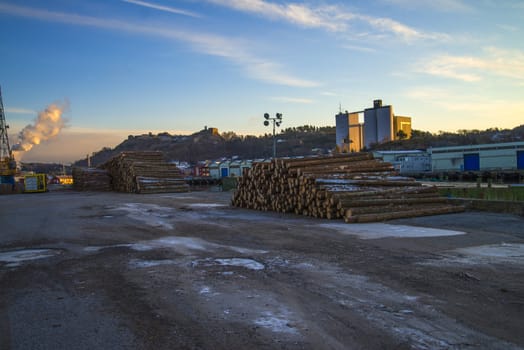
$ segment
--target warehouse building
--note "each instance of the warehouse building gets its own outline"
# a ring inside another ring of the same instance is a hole
[[[510,143],[487,144],[479,145],[429,148],[428,152],[431,157],[432,169],[433,173],[452,172],[481,172],[520,171],[524,171],[524,142],[512,142]]]
[[[393,151],[374,151],[373,154],[374,158],[383,160],[383,161],[391,163],[396,171],[403,175],[422,175],[431,171],[431,157],[426,151],[420,150],[397,150]]]

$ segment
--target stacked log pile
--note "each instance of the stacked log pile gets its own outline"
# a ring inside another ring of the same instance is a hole
[[[391,164],[374,159],[371,153],[358,153],[325,157],[294,159],[275,159],[270,162],[255,163],[251,169],[247,169],[239,181],[238,187],[232,199],[232,206],[268,211],[284,212],[329,219],[344,219],[347,223],[383,221],[391,219],[458,212],[464,210],[463,207],[448,205],[445,199],[440,197],[435,187],[425,187],[412,178],[397,176]]]
[[[83,168],[75,167],[72,172],[73,180],[73,189],[80,191],[112,191],[111,181],[111,177],[107,171],[105,170],[94,168]]]
[[[109,172],[112,178],[113,189],[120,192],[137,193],[160,193],[183,192],[189,191],[189,186],[184,179],[180,170],[176,165],[172,164],[166,163],[161,152],[146,151],[144,152],[123,152],[102,165],[101,167]]]

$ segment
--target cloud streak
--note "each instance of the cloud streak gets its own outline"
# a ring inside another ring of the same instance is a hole
[[[426,8],[437,11],[442,12],[469,12],[474,9],[461,0],[384,0],[385,2],[411,9],[416,8]]]
[[[279,20],[307,28],[318,28],[333,32],[350,34],[355,38],[383,35],[388,35],[408,42],[420,39],[447,40],[448,38],[445,34],[437,33],[426,33],[389,18],[374,17],[348,11],[343,6],[325,5],[316,7],[301,3],[289,3],[279,4],[263,0],[207,0],[208,2],[235,10],[255,14],[273,20]]]
[[[283,67],[278,63],[263,59],[250,53],[243,42],[226,37],[210,34],[200,33],[125,21],[116,19],[100,18],[69,13],[51,11],[6,4],[0,4],[0,12],[6,13],[15,16],[71,25],[91,27],[135,34],[146,35],[168,39],[188,44],[196,51],[204,54],[223,58],[239,66],[252,78],[274,84],[298,87],[314,87],[320,85],[319,83],[297,77],[285,72]]]
[[[279,102],[287,103],[300,104],[310,104],[314,103],[314,101],[310,99],[304,98],[286,97],[280,96],[282,97],[271,97],[271,100]]]
[[[17,108],[13,107],[11,108],[7,108],[4,110],[8,113],[17,114],[29,114],[33,115],[37,113],[36,111],[30,109],[22,108]]]
[[[218,5],[230,8],[235,10],[257,14],[276,20],[284,20],[304,27],[317,28],[322,28],[331,31],[344,31],[346,27],[345,23],[332,21],[335,11],[335,7],[331,6],[327,6],[316,8],[312,8],[302,4],[291,3],[289,4],[279,4],[263,1],[265,0],[208,0],[208,2]]]
[[[161,5],[155,4],[148,2],[137,0],[121,0],[124,2],[136,5],[153,9],[165,12],[181,15],[197,18],[201,18],[202,16],[198,14],[193,12],[175,8]]]
[[[524,82],[524,51],[502,49],[494,47],[488,47],[484,49],[484,53],[481,57],[467,56],[439,55],[431,58],[429,60],[419,63],[419,68],[417,72],[425,74],[469,82],[477,82],[482,80],[489,76],[495,76],[513,79],[520,83]]]

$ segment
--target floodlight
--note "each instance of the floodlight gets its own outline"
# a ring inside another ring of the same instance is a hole
[[[264,125],[267,126],[269,125],[269,121],[265,120],[267,121],[264,121]]]
[[[270,117],[271,116],[267,113],[265,113],[264,116],[265,119],[269,119]]]

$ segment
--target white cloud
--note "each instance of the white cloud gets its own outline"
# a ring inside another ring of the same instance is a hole
[[[411,41],[412,40],[428,37],[428,35],[414,29],[410,27],[388,18],[375,18],[367,16],[361,16],[361,18],[371,25],[371,26],[380,31],[385,32],[390,32],[399,37],[405,40]]]
[[[240,66],[250,77],[263,81],[275,84],[299,87],[318,87],[319,83],[297,77],[285,72],[282,66],[269,60],[265,60],[251,53],[246,49],[248,45],[243,42],[226,37],[215,35],[155,26],[114,19],[108,19],[38,9],[6,4],[0,4],[0,11],[11,15],[65,24],[85,26],[144,35],[148,35],[170,39],[191,45],[196,51],[213,56],[221,57]]]
[[[484,79],[488,76],[496,76],[508,78],[521,82],[524,81],[524,51],[502,49],[494,47],[488,47],[483,50],[483,55],[478,57],[468,56],[438,55],[423,62],[419,62],[417,72],[437,76],[470,82],[476,82]]]
[[[427,8],[443,12],[468,12],[473,10],[473,8],[462,0],[384,0],[385,2],[404,7],[405,8]]]
[[[524,113],[524,102],[520,101],[500,99],[485,99],[476,95],[467,93],[457,94],[456,92],[439,88],[425,87],[424,86],[414,88],[405,92],[404,95],[412,99],[426,103],[430,103],[448,111],[455,111],[475,113],[472,117],[476,115],[489,116],[508,114],[518,118],[519,114]]]
[[[124,2],[133,4],[162,11],[171,13],[176,14],[199,18],[202,16],[198,14],[193,12],[175,8],[173,7],[164,6],[147,2],[143,1],[135,0],[121,0]]]
[[[271,97],[271,100],[287,103],[304,104],[310,104],[314,103],[314,100],[309,99],[305,98],[285,97]]]
[[[402,94],[415,102],[412,113],[414,120],[422,129],[436,131],[440,130],[477,129],[484,129],[493,127],[506,128],[512,128],[522,124],[522,116],[524,112],[524,101],[500,98],[488,98],[463,89],[458,90],[451,87],[445,88],[437,88],[430,86],[415,86]],[[435,114],[431,119],[430,114]]]
[[[7,108],[6,107],[5,112],[15,114],[33,114],[35,115],[39,112],[30,109],[22,108],[10,107],[12,108]]]
[[[324,91],[320,93],[321,95],[326,96],[340,96],[340,95],[334,92],[330,91]]]
[[[497,24],[497,28],[498,27],[503,30],[507,32],[514,33],[520,31],[519,27],[513,25],[503,24]]]
[[[475,82],[481,80],[482,78],[478,71],[484,64],[483,60],[471,57],[460,57],[456,56],[442,55],[443,56],[436,57],[422,66],[419,72],[422,73],[469,82]]]
[[[271,19],[284,21],[308,28],[320,28],[332,32],[341,32],[350,34],[355,38],[363,38],[381,36],[390,36],[398,38],[408,42],[419,39],[448,40],[449,36],[439,33],[427,33],[416,29],[389,18],[376,17],[350,12],[341,6],[331,5],[327,5],[316,7],[301,3],[295,3],[279,4],[262,0],[207,0],[208,2],[240,11],[257,14]]]
[[[333,6],[329,6],[316,8],[311,8],[304,4],[293,3],[287,4],[280,4],[268,2],[261,0],[208,0],[208,2],[227,7],[241,11],[254,13],[269,17],[269,18],[283,20],[306,27],[326,29],[330,31],[342,31],[346,29],[346,25],[344,23],[333,21],[337,8]]]
[[[371,53],[377,52],[377,50],[373,48],[363,46],[347,44],[343,44],[341,47],[345,49],[353,51],[357,51]]]

